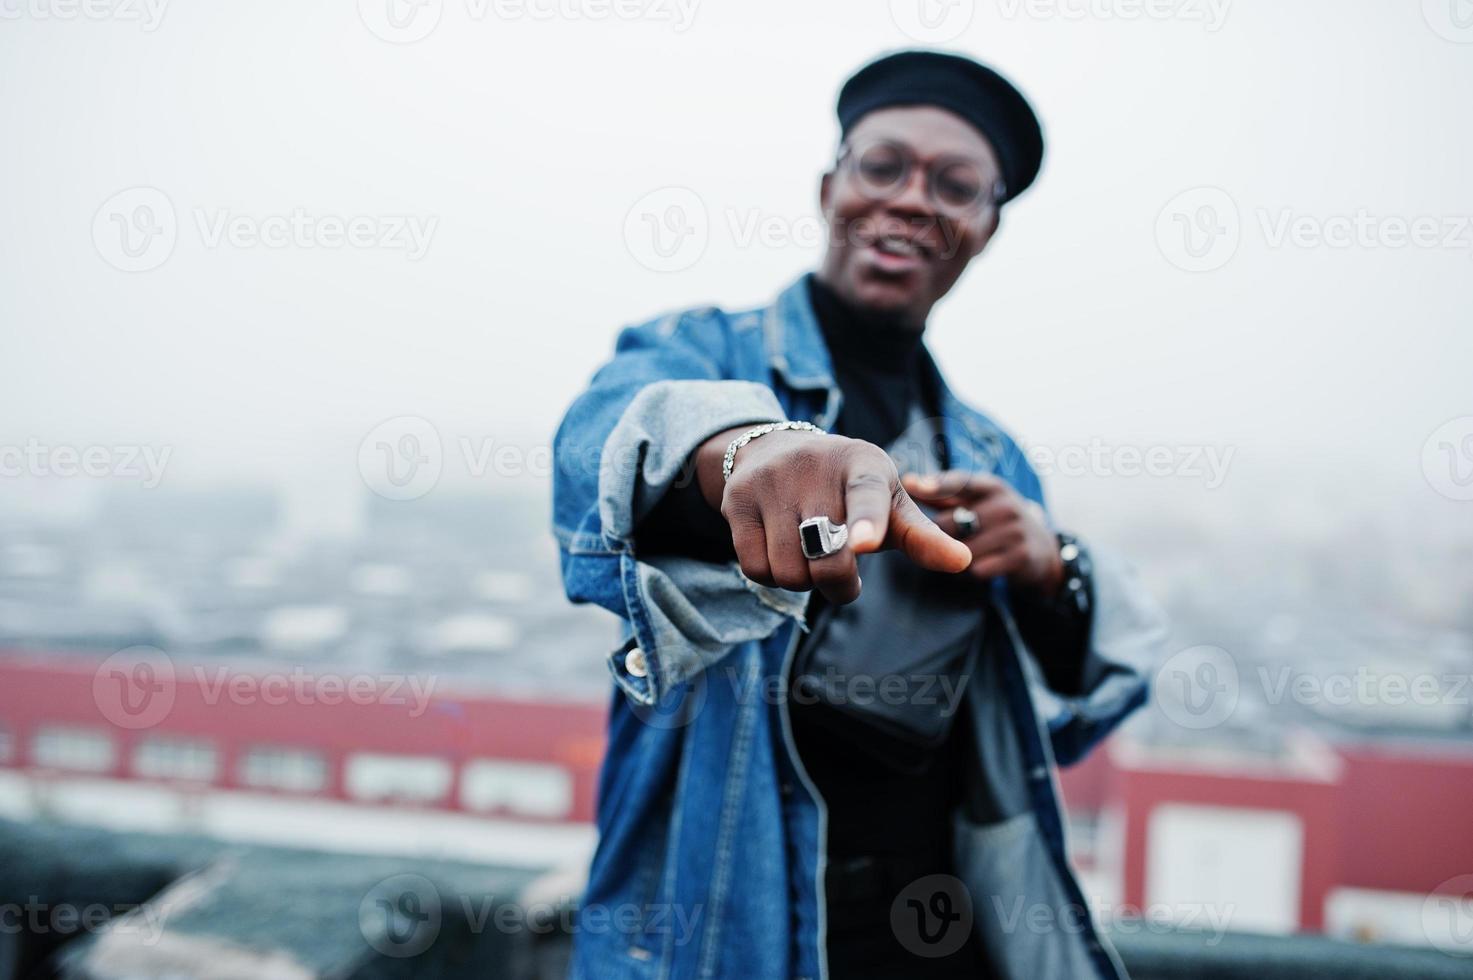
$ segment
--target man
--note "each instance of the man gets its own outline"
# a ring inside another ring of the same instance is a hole
[[[906,51],[866,65],[839,93],[840,150],[818,193],[830,240],[817,275],[804,276],[763,310],[684,310],[623,331],[610,360],[570,408],[555,438],[554,524],[569,598],[604,605],[623,620],[623,640],[607,658],[616,682],[599,797],[599,839],[576,935],[574,974],[580,977],[1116,977],[1124,972],[1093,924],[1067,862],[1051,766],[1075,761],[1145,699],[1145,669],[1165,631],[1123,569],[1049,526],[1038,480],[1006,433],[953,395],[921,340],[931,311],[997,231],[1001,209],[1032,183],[1042,160],[1042,134],[1027,100],[1001,76],[965,57]]]

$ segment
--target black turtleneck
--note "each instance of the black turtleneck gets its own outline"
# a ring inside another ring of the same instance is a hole
[[[924,387],[921,355],[923,331],[894,317],[852,307],[816,275],[807,279],[811,304],[831,358],[835,380],[844,397],[834,428],[837,433],[887,447],[905,430],[912,405],[928,394]]]

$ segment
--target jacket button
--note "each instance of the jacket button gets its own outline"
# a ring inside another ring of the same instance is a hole
[[[634,677],[645,678],[648,673],[648,666],[644,652],[638,647],[633,647],[625,656],[624,665],[627,672]]]

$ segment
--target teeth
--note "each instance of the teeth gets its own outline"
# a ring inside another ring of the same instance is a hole
[[[877,240],[876,245],[880,250],[893,254],[905,256],[914,256],[919,254],[920,250],[915,244],[904,239],[892,236],[884,236]]]

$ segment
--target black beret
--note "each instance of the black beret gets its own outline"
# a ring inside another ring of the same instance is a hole
[[[876,109],[904,105],[932,105],[951,111],[979,130],[998,154],[1005,184],[1003,202],[1017,196],[1033,182],[1041,165],[1044,146],[1040,123],[1023,94],[999,73],[969,58],[938,52],[917,50],[894,53],[867,64],[845,82],[838,97],[837,112],[842,134],[846,135],[857,119]]]

